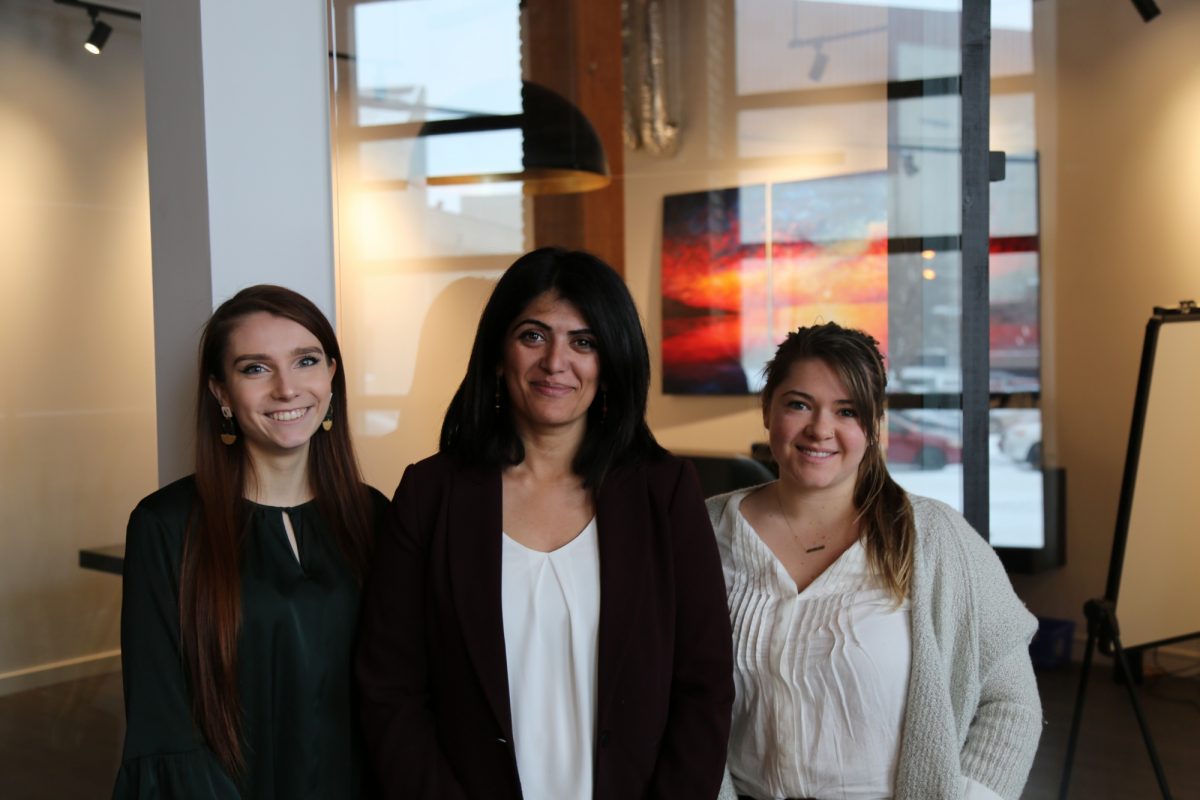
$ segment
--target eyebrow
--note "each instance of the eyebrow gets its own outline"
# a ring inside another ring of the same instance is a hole
[[[270,355],[263,353],[252,353],[240,355],[234,358],[232,362],[235,365],[244,361],[269,361],[273,359]],[[292,350],[290,355],[294,357],[296,356],[314,354],[324,356],[323,350],[318,346],[309,346],[296,348]]]
[[[552,330],[551,326],[539,320],[528,318],[517,322],[512,329],[515,330],[526,324],[535,326],[543,330],[550,331]],[[578,335],[582,334],[593,335],[593,331],[589,328],[585,328],[567,331],[567,335]]]
[[[802,398],[813,402],[815,399],[811,394],[797,389],[792,389],[790,390],[785,390],[785,395],[796,395]],[[844,405],[853,406],[854,404],[851,399],[839,399],[834,401],[834,405]]]

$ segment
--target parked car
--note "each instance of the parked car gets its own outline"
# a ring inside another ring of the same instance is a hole
[[[898,371],[898,388],[906,393],[919,394],[950,394],[962,392],[962,376],[960,368],[929,366],[910,366],[902,368]]]
[[[948,463],[961,463],[962,446],[960,437],[944,431],[932,430],[905,416],[900,412],[890,412],[887,416],[886,456],[889,463],[913,464],[922,469],[931,470],[941,469]]]
[[[993,394],[1037,393],[1041,390],[1039,377],[1020,374],[1002,370],[992,369],[989,374],[989,391]]]
[[[1034,468],[1040,468],[1042,461],[1042,431],[1040,418],[1015,421],[1005,427],[1001,433],[999,444],[1001,452],[1018,462],[1025,463]]]
[[[896,373],[895,390],[917,394],[934,394],[957,393],[962,391],[962,381],[961,368],[956,359],[952,359],[946,350],[939,348],[926,348],[917,353],[915,360],[899,368]]]

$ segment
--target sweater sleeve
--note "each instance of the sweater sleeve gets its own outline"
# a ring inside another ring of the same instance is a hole
[[[237,800],[240,796],[237,787],[204,742],[194,725],[180,647],[177,574],[180,561],[183,532],[165,524],[155,512],[141,505],[132,513],[127,530],[121,622],[122,665],[127,728],[122,762],[113,793],[114,800],[169,797],[184,800]]]
[[[1030,771],[1042,729],[1042,710],[1027,646],[1036,630],[1036,620],[1016,595],[995,551],[958,514],[948,515],[959,529],[959,539],[965,550],[971,601],[967,613],[977,626],[979,663],[979,700],[960,755],[962,773],[967,778],[982,784],[1004,798],[1018,799]]]

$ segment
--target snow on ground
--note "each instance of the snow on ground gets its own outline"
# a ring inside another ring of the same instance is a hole
[[[1035,548],[1044,547],[1043,486],[1042,471],[1020,464],[998,451],[998,434],[993,434],[989,441],[990,507],[990,541],[993,546]],[[889,470],[896,481],[908,492],[938,499],[961,511],[962,507],[962,464],[950,464],[939,470],[921,470],[907,465],[889,465]]]

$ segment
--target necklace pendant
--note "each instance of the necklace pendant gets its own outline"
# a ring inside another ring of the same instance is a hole
[[[806,554],[811,553],[817,552],[825,549],[825,545],[821,544],[807,549],[805,550]]]

